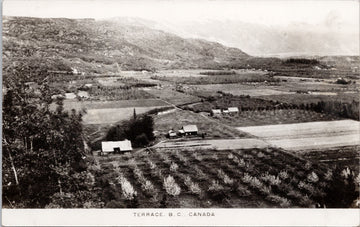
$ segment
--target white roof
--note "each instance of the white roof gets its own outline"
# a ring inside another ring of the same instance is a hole
[[[229,107],[228,110],[230,112],[239,112],[239,111],[238,107]]]
[[[123,140],[125,141],[104,141],[100,144],[102,144],[102,151],[105,152],[113,152],[114,150],[114,148],[119,148],[121,152],[122,151],[131,151],[132,149],[131,141],[127,140]]]
[[[198,130],[197,126],[195,125],[186,125],[182,128],[186,134],[186,132],[197,132]]]
[[[217,114],[221,114],[221,110],[219,109],[212,109],[212,111],[211,109],[212,113]]]
[[[85,98],[89,98],[89,95],[87,91],[79,91],[77,95],[80,97]]]
[[[77,96],[73,93],[65,93],[65,98],[68,99],[75,99],[76,97]]]
[[[184,130],[180,129],[180,130],[177,131],[182,134],[185,133]]]
[[[223,110],[223,113],[229,113],[229,110]]]

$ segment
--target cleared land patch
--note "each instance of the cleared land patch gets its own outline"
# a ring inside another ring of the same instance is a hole
[[[264,139],[264,140],[272,145],[291,150],[300,150],[315,149],[335,147],[355,145],[360,145],[359,131],[360,127],[360,122],[352,120],[341,120],[339,121],[332,121],[314,122],[290,124],[243,127],[238,127],[237,129],[251,134]]]
[[[151,107],[155,106],[159,107],[168,105],[167,103],[161,100],[157,99],[138,99],[134,100],[130,100],[108,101],[69,101],[65,100],[64,103],[64,108],[67,110],[76,109],[74,110],[91,109],[98,109],[113,108],[117,108],[138,107]]]
[[[245,133],[241,132],[234,128],[220,123],[213,120],[205,116],[200,115],[190,111],[181,110],[177,110],[177,111],[166,114],[158,115],[154,117],[154,129],[158,131],[162,134],[166,134],[170,129],[177,130],[181,129],[185,125],[194,124],[198,126],[199,134],[206,133],[206,138],[228,138],[245,137],[249,137],[249,135]]]
[[[83,118],[84,123],[87,124],[108,124],[115,123],[119,121],[128,119],[133,116],[134,110],[135,108],[136,113],[139,114],[145,113],[149,111],[154,109],[159,108],[159,106],[156,106],[152,107],[137,107],[119,108],[115,108],[93,109],[88,109],[86,114]]]
[[[318,121],[323,121],[336,120],[340,118],[338,117],[329,115],[329,114],[320,113],[313,111],[309,110],[295,109],[276,109],[272,110],[252,111],[242,111],[237,114],[233,115],[221,115],[216,117],[216,119],[223,123],[236,127],[243,126],[271,125],[274,124],[285,124],[305,122]]]
[[[236,83],[231,83],[227,84],[226,83],[222,84],[208,84],[190,85],[191,88],[196,92],[202,91],[206,93],[207,92],[211,92],[215,93],[216,92],[221,91],[228,94],[237,95],[249,95],[255,97],[259,96],[276,95],[282,95],[295,94],[295,92],[286,91],[278,89],[278,86],[269,86],[258,84],[249,85]]]
[[[201,100],[199,97],[188,94],[187,94],[180,92],[177,91],[170,88],[163,88],[159,89],[153,88],[150,88],[146,89],[146,92],[160,99],[162,99],[172,104],[176,105],[180,105],[190,103],[197,102]]]
[[[74,109],[78,111],[85,109],[86,113],[83,117],[83,122],[86,124],[109,124],[114,123],[118,121],[129,119],[133,114],[135,108],[136,114],[141,114],[151,110],[164,107],[169,106],[169,104],[161,100],[155,99],[140,99],[138,100],[131,100],[109,101],[64,101],[64,109],[69,110]]]

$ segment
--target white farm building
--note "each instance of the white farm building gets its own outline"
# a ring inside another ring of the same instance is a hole
[[[132,151],[132,145],[130,140],[125,140],[121,141],[104,141],[101,143],[102,147],[102,152],[103,154],[114,153],[123,153],[128,151]]]

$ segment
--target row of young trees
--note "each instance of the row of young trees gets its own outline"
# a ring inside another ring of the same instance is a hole
[[[25,83],[32,80],[30,69],[24,63],[14,67],[4,75],[6,79],[4,85],[6,89],[3,98],[3,125],[2,146],[3,156],[2,177],[3,191],[2,198],[4,207],[40,208],[50,204],[55,194],[59,198],[65,197],[81,188],[80,182],[85,182],[82,178],[87,175],[77,174],[86,170],[86,163],[84,159],[84,146],[82,132],[82,114],[74,111],[70,113],[64,111],[61,100],[56,101],[57,106],[56,110],[49,109],[52,102],[50,89],[46,83],[41,83],[37,93],[27,87]]]

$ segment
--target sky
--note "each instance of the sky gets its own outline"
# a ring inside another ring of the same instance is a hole
[[[145,1],[135,0],[131,1],[119,0],[44,0],[3,0],[3,15],[16,16],[47,17],[90,18],[94,18],[99,19],[113,17],[138,17],[158,21],[180,21],[203,20],[213,19],[220,20],[237,20],[248,22],[275,25],[282,25],[294,22],[299,22],[313,24],[322,22],[331,16],[335,19],[347,24],[355,25],[359,23],[359,1],[349,0],[334,1],[334,0],[301,1],[269,0],[265,1],[255,0],[192,0],[149,0]]]

